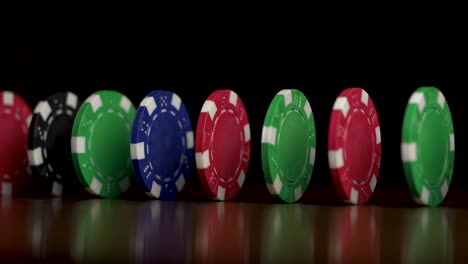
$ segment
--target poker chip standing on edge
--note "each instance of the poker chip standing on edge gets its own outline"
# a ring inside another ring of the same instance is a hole
[[[316,150],[316,137],[315,124],[312,109],[307,99],[303,93],[298,90],[293,89],[291,90],[282,90],[276,95],[271,103],[266,115],[262,132],[262,165],[267,186],[270,192],[274,197],[286,202],[290,203],[298,201],[306,190],[309,184],[314,167]]]
[[[73,172],[74,168],[70,148],[71,131],[73,126],[73,122],[81,102],[75,94],[71,92],[58,92],[39,102],[34,110],[29,131],[28,142],[28,158],[32,173],[36,177],[47,192],[56,196],[61,196],[75,188],[77,183],[76,176]]]
[[[131,130],[135,114],[135,109],[131,101],[124,95],[115,91],[104,90],[96,92],[87,98],[80,108],[75,119],[72,132],[71,147],[73,160],[76,172],[80,181],[85,188],[92,194],[107,198],[113,198],[125,192],[131,185],[133,176],[133,172],[129,146]]]
[[[229,200],[236,196],[243,186],[248,168],[250,157],[250,126],[245,108],[240,98],[234,91],[228,90],[217,90],[210,95],[204,103],[198,121],[197,126],[195,147],[196,163],[200,180],[204,189],[210,196],[219,200]]]
[[[376,186],[379,174],[381,157],[381,138],[379,122],[376,110],[372,101],[366,91],[360,88],[348,88],[343,91],[336,100],[334,104],[330,120],[328,139],[328,159],[333,181],[338,194],[342,200],[352,204],[362,204],[368,201],[372,194]]]
[[[146,194],[154,198],[166,199],[172,199],[182,190],[190,174],[193,165],[194,153],[194,137],[190,117],[188,112],[180,97],[176,94],[169,91],[156,90],[150,93],[143,99],[138,108],[132,130],[131,139],[131,156],[136,179]]]
[[[21,97],[10,91],[0,91],[0,153],[0,191],[2,195],[9,196],[21,193],[25,191],[28,165],[27,150],[27,141],[29,126],[31,119],[32,112],[29,106]]]
[[[442,92],[434,87],[421,87],[412,94],[409,100],[404,116],[402,132],[401,154],[405,176],[411,194],[416,202],[422,205],[433,206],[439,205],[444,199],[449,189],[451,181],[454,165],[455,147],[455,140],[454,131],[451,113],[447,102]]]

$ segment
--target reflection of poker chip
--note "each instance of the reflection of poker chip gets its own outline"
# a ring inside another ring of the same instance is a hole
[[[100,200],[89,200],[81,202],[76,205],[76,214],[73,218],[77,221],[72,239],[72,255],[74,260],[81,263],[99,263],[111,261],[122,262],[128,262],[129,256],[129,228],[133,214],[130,209],[129,203],[115,200],[98,199]]]
[[[136,214],[136,218],[132,227],[131,251],[133,256],[130,262],[143,263],[157,260],[161,263],[181,263],[190,262],[192,255],[192,224],[193,218],[191,214],[191,206],[185,203],[176,202],[150,201],[137,206],[138,210]]]
[[[27,203],[23,200],[12,200],[11,198],[3,197],[0,201],[0,254],[2,263],[18,263],[30,261],[30,258],[26,257],[31,255],[29,245],[29,244],[24,241],[27,241],[29,231],[27,227],[30,217],[27,210]]]
[[[333,208],[331,216],[333,223],[329,230],[328,257],[329,262],[336,263],[378,263],[380,260],[380,235],[378,226],[378,212],[374,207],[352,206],[347,207]]]
[[[411,212],[407,212],[408,217],[405,220],[404,237],[402,243],[402,263],[453,263],[453,247],[452,242],[453,238],[449,224],[447,214],[448,212],[446,208],[414,208]]]
[[[30,254],[35,258],[42,259],[47,256],[56,255],[60,253],[54,254],[48,251],[63,247],[63,237],[58,238],[60,231],[67,228],[59,225],[64,224],[59,217],[60,217],[60,211],[62,208],[62,199],[51,199],[49,200],[33,200],[29,206],[30,212],[29,222],[28,226],[29,230],[29,241],[31,248]],[[58,244],[53,243],[58,240],[62,240],[62,242]],[[62,250],[67,250],[66,248],[62,248]]]
[[[243,204],[233,203],[210,203],[202,206],[206,207],[200,209],[201,215],[197,216],[198,224],[195,232],[194,249],[194,263],[246,263],[249,259],[249,253],[250,240],[249,242],[248,224],[244,215],[245,210],[242,208]]]
[[[303,205],[295,204],[287,204],[283,205],[272,205],[265,209],[264,217],[262,219],[263,227],[262,234],[261,263],[296,263],[313,262],[315,253],[314,246],[313,221],[307,214],[308,210],[304,210]]]

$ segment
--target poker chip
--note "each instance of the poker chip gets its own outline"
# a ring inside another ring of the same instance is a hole
[[[198,120],[195,147],[196,157],[196,163],[200,180],[204,189],[210,196],[220,200],[229,200],[236,196],[244,184],[250,157],[250,127],[246,111],[240,98],[234,91],[228,90],[219,90],[214,92],[208,97],[203,106]]]
[[[439,205],[444,199],[449,189],[454,166],[455,142],[454,131],[450,109],[441,91],[434,87],[421,87],[414,92],[410,98],[405,112],[402,131],[401,154],[405,176],[411,194],[416,202],[422,205],[433,206]]]
[[[372,101],[366,91],[360,88],[350,88],[344,90],[339,96],[334,103],[330,121],[328,139],[328,159],[332,177],[338,194],[340,198],[349,203],[356,204],[362,204],[368,201],[372,194],[376,186],[379,174],[381,157],[381,138],[379,122],[376,110]]]
[[[131,139],[131,156],[134,170],[137,181],[147,195],[155,198],[166,199],[172,199],[182,190],[190,174],[193,162],[194,154],[194,137],[190,117],[188,112],[180,97],[176,94],[168,91],[154,91],[145,97],[138,108],[132,130]]]
[[[27,147],[28,130],[31,119],[31,110],[27,103],[19,96],[10,91],[1,91],[0,94],[0,156],[0,191],[2,195],[10,196],[16,193],[21,193],[25,191],[27,182],[26,179],[28,166]]]
[[[311,107],[307,99],[303,93],[294,89],[292,90],[282,90],[275,96],[268,109],[265,119],[262,132],[262,165],[267,186],[270,192],[274,197],[286,202],[292,203],[298,201],[302,196],[309,184],[314,166],[316,150],[316,135],[314,118]]]
[[[74,122],[72,133],[71,147],[73,160],[76,172],[80,181],[85,188],[92,194],[107,198],[113,198],[123,193],[130,187],[133,176],[133,172],[129,146],[130,140],[130,136],[135,114],[135,108],[129,99],[124,95],[115,91],[107,91],[103,90],[93,94],[83,103],[78,112]]]
[[[51,194],[56,196],[60,196],[64,193],[68,193],[77,185],[76,175],[72,173],[74,169],[73,164],[70,147],[71,132],[75,116],[81,104],[81,102],[75,94],[71,92],[59,92],[38,103],[34,110],[29,131],[28,142],[28,158],[32,174],[39,179],[46,191]]]

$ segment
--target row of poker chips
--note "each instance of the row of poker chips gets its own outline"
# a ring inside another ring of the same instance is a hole
[[[0,158],[1,193],[7,195],[21,191],[28,180],[27,173],[32,174],[50,194],[60,196],[81,183],[91,194],[112,199],[127,191],[134,179],[147,195],[160,199],[172,199],[183,189],[191,171],[194,159],[203,189],[211,197],[222,201],[234,198],[243,186],[247,174],[250,157],[250,126],[245,107],[237,94],[230,90],[218,90],[209,95],[202,107],[195,134],[186,107],[178,95],[170,91],[156,90],[147,95],[136,109],[126,96],[116,91],[99,91],[91,95],[82,103],[76,95],[70,92],[57,93],[38,103],[33,113],[22,98],[10,91],[0,92],[0,145],[2,154]],[[403,121],[401,155],[405,174],[409,189],[416,202],[424,205],[435,206],[441,203],[448,192],[454,164],[454,133],[450,110],[443,94],[436,87],[421,87],[410,96]],[[342,200],[354,204],[366,204],[375,189],[379,175],[381,155],[381,135],[377,112],[369,95],[362,88],[350,88],[343,90],[334,103],[329,125],[328,142],[328,159],[332,178],[338,194]],[[279,91],[271,103],[265,117],[261,141],[262,166],[268,189],[273,196],[283,202],[292,203],[299,200],[308,187],[314,167],[316,152],[316,137],[313,111],[305,95],[297,89]],[[77,177],[69,170],[74,166]]]

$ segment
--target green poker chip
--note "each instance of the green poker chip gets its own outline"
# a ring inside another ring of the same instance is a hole
[[[308,101],[304,94],[298,90],[292,89],[287,89],[279,92],[272,101],[267,112],[262,131],[262,165],[267,186],[271,194],[276,198],[288,203],[292,203],[298,201],[306,190],[309,184],[314,166],[315,161],[316,143],[316,135],[315,124],[312,110]]]
[[[136,111],[130,100],[124,95],[115,91],[100,91],[91,95],[82,105],[79,110],[73,125],[71,145],[74,165],[79,179],[85,188],[92,194],[107,198],[113,198],[126,191],[130,186],[132,181],[133,173],[132,165],[130,155],[130,138],[131,130]]]
[[[454,131],[450,109],[441,91],[434,87],[421,87],[414,92],[410,98],[405,112],[402,131],[401,154],[406,180],[411,194],[416,202],[420,204],[433,207],[439,205],[444,199],[449,189],[454,166],[455,144]]]

